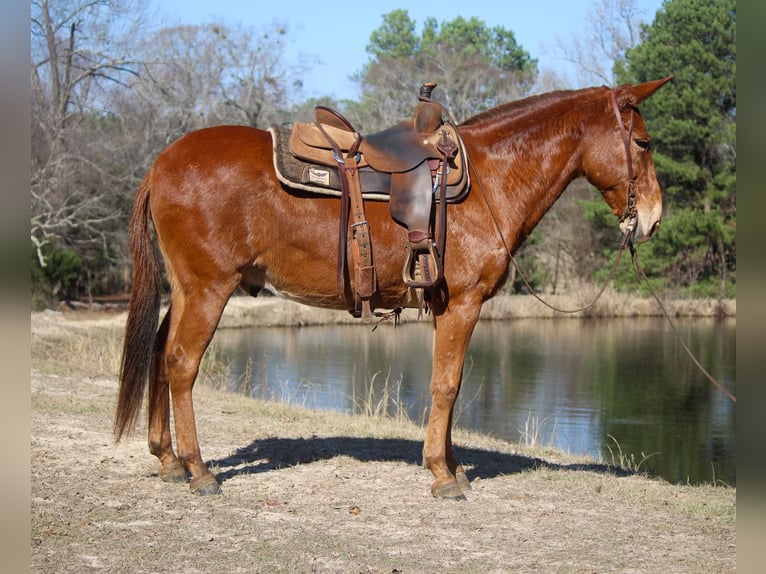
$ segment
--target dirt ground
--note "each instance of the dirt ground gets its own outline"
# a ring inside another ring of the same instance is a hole
[[[465,501],[437,500],[430,495],[431,474],[419,465],[423,429],[406,422],[314,411],[227,394],[201,383],[195,389],[195,405],[203,455],[218,475],[224,495],[209,497],[193,496],[185,485],[163,483],[157,476],[158,465],[146,448],[144,425],[117,447],[111,441],[111,420],[117,388],[115,361],[123,317],[73,319],[66,313],[35,313],[32,317],[31,428],[31,571],[50,574],[98,572],[133,573],[482,573],[719,573],[736,571],[736,489],[720,486],[679,486],[549,451],[528,452],[520,446],[457,431],[458,452],[474,484]]]

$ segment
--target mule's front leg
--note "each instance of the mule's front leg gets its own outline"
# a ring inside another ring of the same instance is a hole
[[[470,338],[479,316],[480,304],[459,306],[452,301],[449,309],[435,315],[435,331],[432,376],[430,386],[432,401],[423,451],[425,464],[434,475],[431,491],[435,497],[446,498],[464,498],[463,488],[469,488],[463,467],[458,463],[453,451],[451,435],[454,406],[461,384],[463,366]]]

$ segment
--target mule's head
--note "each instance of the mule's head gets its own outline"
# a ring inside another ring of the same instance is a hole
[[[640,104],[671,79],[671,77],[635,85],[622,85],[610,91],[603,104],[605,113],[603,121],[593,128],[599,135],[591,140],[591,145],[584,157],[584,169],[587,179],[599,189],[614,214],[620,218],[620,228],[623,233],[630,233],[634,242],[645,242],[659,229],[662,213],[662,199],[660,187],[656,177],[649,137],[645,124],[638,110]]]

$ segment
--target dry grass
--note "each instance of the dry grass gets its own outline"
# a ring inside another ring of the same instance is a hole
[[[583,312],[570,314],[554,311],[532,296],[527,295],[499,296],[488,301],[482,309],[482,318],[489,319],[548,318],[580,318],[584,317],[593,318],[663,316],[662,309],[654,298],[629,296],[607,289],[594,305]],[[730,299],[721,300],[705,299],[673,299],[662,302],[670,317],[730,316],[736,316],[736,300]],[[578,293],[577,297],[570,295],[546,295],[542,298],[552,305],[565,310],[573,310],[578,309],[594,300],[598,292],[597,288],[585,285]]]

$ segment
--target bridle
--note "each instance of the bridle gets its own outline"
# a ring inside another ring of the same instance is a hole
[[[630,129],[626,131],[617,101],[616,93],[615,89],[611,89],[611,103],[617,119],[626,152],[628,179],[627,200],[624,212],[619,219],[620,224],[628,220],[626,232],[626,236],[631,234],[637,222],[636,195],[635,191],[636,179],[633,169],[632,153],[630,144],[633,132],[635,112],[635,108],[631,105],[631,118],[629,128]]]

